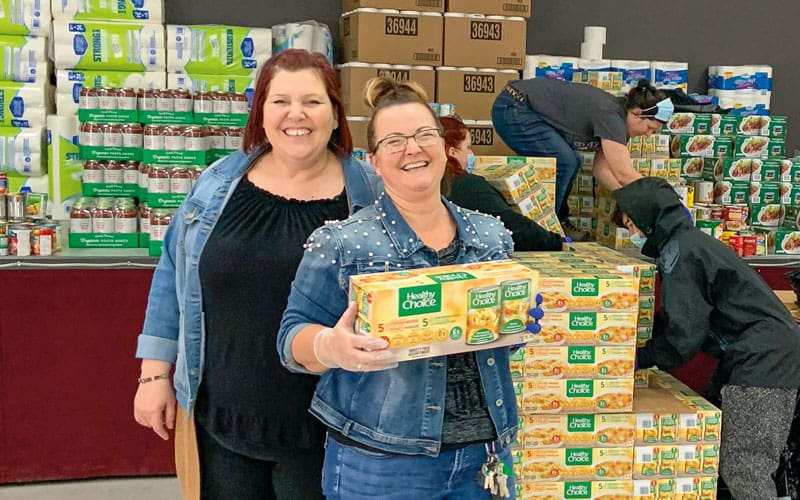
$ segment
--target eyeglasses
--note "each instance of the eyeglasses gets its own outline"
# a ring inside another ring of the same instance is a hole
[[[388,154],[395,154],[400,153],[406,150],[410,138],[414,139],[417,145],[421,148],[429,147],[438,144],[442,136],[440,129],[433,127],[430,127],[421,129],[410,135],[393,135],[383,138],[375,144],[375,150],[379,147]]]

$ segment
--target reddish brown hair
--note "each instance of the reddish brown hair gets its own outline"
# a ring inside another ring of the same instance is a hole
[[[268,143],[263,127],[264,104],[273,78],[278,70],[297,71],[308,69],[316,70],[324,84],[338,121],[338,128],[334,130],[328,143],[328,149],[340,157],[345,157],[351,155],[353,150],[352,138],[348,127],[342,99],[339,92],[333,68],[322,54],[314,53],[299,49],[289,49],[274,55],[267,61],[260,71],[256,84],[252,105],[244,132],[243,147],[245,152],[251,153],[265,144],[268,151],[272,148]]]
[[[445,152],[451,147],[458,149],[469,133],[468,127],[457,116],[449,116],[445,117],[440,117],[439,120],[443,129],[443,136],[445,144]],[[441,190],[444,196],[450,195],[450,188],[452,183],[452,179],[456,176],[464,174],[464,165],[460,165],[457,159],[448,154],[445,172],[442,178],[441,186]]]

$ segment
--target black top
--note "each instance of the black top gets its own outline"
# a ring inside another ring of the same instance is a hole
[[[627,112],[622,100],[601,89],[587,84],[564,82],[559,80],[542,78],[535,78],[510,82],[511,86],[526,95],[530,107],[539,113],[551,125],[558,130],[575,149],[593,151],[600,149],[600,139],[607,139],[624,145],[627,144]]]
[[[557,251],[562,249],[562,240],[559,234],[546,230],[530,219],[515,211],[499,191],[492,186],[482,177],[471,174],[464,173],[454,175],[451,180],[449,200],[460,206],[495,216],[499,216],[506,228],[512,232],[515,251]]]
[[[224,446],[246,456],[266,460],[283,453],[294,453],[300,450],[322,450],[325,429],[307,411],[318,378],[310,375],[292,374],[281,365],[276,348],[276,337],[294,276],[303,253],[303,244],[312,231],[332,219],[345,219],[348,215],[348,203],[344,192],[333,199],[304,201],[283,198],[260,189],[244,177],[234,191],[210,236],[201,256],[199,267],[206,325],[205,364],[195,411],[196,421]]]
[[[692,226],[675,191],[664,179],[644,177],[614,192],[616,201],[648,238],[641,252],[656,259],[661,283],[661,307],[656,316],[653,329],[653,338],[637,351],[639,366],[643,368],[655,365],[664,370],[687,364],[700,350],[720,359],[711,392],[726,384],[757,387],[794,389],[800,387],[800,330],[789,312],[762,278],[742,259],[726,245]]]

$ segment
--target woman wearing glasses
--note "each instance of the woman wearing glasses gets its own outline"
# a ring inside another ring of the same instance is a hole
[[[605,187],[614,190],[642,177],[631,165],[627,142],[630,137],[648,136],[658,132],[671,115],[674,108],[670,100],[643,79],[623,98],[617,98],[605,91],[589,85],[540,78],[509,82],[496,98],[492,111],[492,120],[499,135],[517,154],[527,156],[548,156],[557,158],[556,197],[556,211],[567,235],[578,241],[588,239],[588,232],[577,230],[569,220],[568,197],[580,166],[579,150],[595,152],[593,174]]]
[[[447,498],[458,499],[487,499],[491,496],[476,479],[491,450],[510,466],[508,447],[517,432],[517,408],[509,370],[509,350],[504,348],[397,363],[386,349],[386,340],[354,334],[355,304],[348,304],[348,282],[351,275],[404,269],[510,258],[513,244],[510,234],[497,219],[458,207],[441,197],[440,184],[447,159],[439,125],[427,102],[425,92],[414,82],[397,83],[379,76],[368,83],[365,97],[374,110],[368,129],[369,157],[386,188],[375,204],[360,211],[344,221],[327,224],[311,235],[294,283],[278,337],[278,349],[284,365],[294,372],[322,374],[309,410],[329,428],[323,472],[323,492],[328,498],[365,499]],[[514,492],[512,476],[508,478],[508,488]]]
[[[562,235],[544,229],[532,220],[515,211],[499,191],[489,184],[484,178],[470,173],[474,157],[471,147],[471,136],[467,127],[459,117],[451,116],[438,119],[442,126],[446,152],[448,157],[446,169],[442,182],[442,193],[446,198],[460,206],[499,217],[505,226],[511,231],[516,251],[554,251],[563,249]]]

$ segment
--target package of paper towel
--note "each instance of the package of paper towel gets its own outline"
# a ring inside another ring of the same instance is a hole
[[[33,82],[39,79],[47,79],[48,74],[47,46],[45,37],[33,36],[7,35],[0,35],[0,81]]]
[[[245,93],[249,97],[254,91],[256,80],[254,76],[217,75],[178,73],[167,73],[167,88],[172,89],[184,88],[194,92],[210,92],[217,91]]]
[[[272,53],[275,54],[288,49],[304,49],[310,52],[317,52],[323,54],[332,64],[333,60],[333,47],[331,33],[329,28],[326,24],[318,22],[314,20],[307,21],[288,23],[272,26]]]
[[[167,72],[174,72],[204,74],[220,74],[246,76],[255,76],[258,69],[271,55],[272,37],[270,28],[254,28],[217,25],[166,25]]]
[[[51,29],[51,6],[49,0],[0,0],[0,8],[2,8],[2,12],[0,12],[0,33],[18,35],[30,35],[49,36]]]
[[[33,128],[0,127],[0,170],[12,171],[20,174],[33,176],[45,174],[47,153],[45,139],[45,126]]]
[[[164,0],[123,0],[119,1],[99,0],[52,0],[52,17],[57,20],[106,20],[119,21],[146,22],[159,24],[163,22]]]
[[[43,82],[26,83],[14,82],[0,82],[0,126],[29,128],[46,126],[47,108],[52,109],[52,91],[49,83]]]
[[[76,22],[54,21],[54,57],[57,69],[87,69],[111,71],[164,71],[166,64],[166,57],[164,45],[164,27],[158,24],[136,23],[120,23],[96,21]]]

